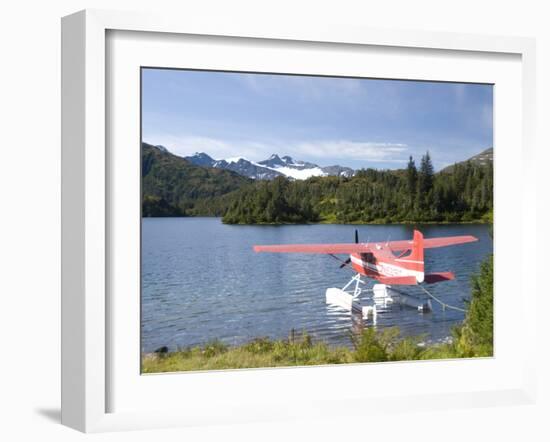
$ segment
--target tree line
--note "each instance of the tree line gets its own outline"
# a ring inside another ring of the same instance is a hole
[[[259,181],[242,187],[233,194],[223,217],[223,222],[233,224],[330,222],[337,223],[455,222],[492,221],[493,199],[493,168],[491,163],[484,165],[469,161],[457,164],[436,174],[428,151],[421,159],[419,168],[411,156],[405,169],[391,170],[361,169],[352,177],[315,177],[301,181],[291,181],[282,177],[269,181]]]

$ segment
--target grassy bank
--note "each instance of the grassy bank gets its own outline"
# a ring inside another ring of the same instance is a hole
[[[314,343],[309,335],[305,334],[299,338],[284,340],[270,340],[266,338],[258,338],[244,345],[235,347],[229,347],[217,341],[212,342],[202,347],[195,347],[176,352],[147,354],[143,359],[142,372],[149,373],[175,371],[228,369],[308,365],[339,364],[353,361],[352,352],[346,348],[332,348],[321,342]]]
[[[331,347],[323,342],[315,342],[307,332],[298,337],[281,340],[272,340],[265,338],[257,338],[241,346],[229,347],[216,340],[202,347],[195,347],[173,352],[160,352],[143,355],[142,364],[142,373],[250,368],[317,365],[374,362],[422,360],[473,357],[492,356],[492,345],[482,348],[465,348],[459,336],[460,332],[456,330],[452,342],[432,345],[423,345],[418,337],[401,337],[398,327],[378,332],[371,328],[366,329],[359,335],[352,337],[353,348],[341,347]]]

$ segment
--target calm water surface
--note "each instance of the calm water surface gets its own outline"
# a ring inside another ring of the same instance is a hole
[[[219,218],[144,218],[142,224],[142,351],[149,352],[165,345],[172,349],[203,344],[216,338],[233,346],[260,336],[284,339],[292,329],[298,331],[307,330],[314,338],[321,339],[333,345],[350,345],[350,331],[357,326],[357,318],[351,318],[349,313],[326,308],[325,293],[327,287],[341,287],[354,275],[347,268],[339,269],[339,263],[327,255],[275,254],[255,254],[251,247],[256,244],[353,242],[354,228],[358,228],[360,242],[411,239],[413,226],[397,225],[358,226],[344,225],[236,226],[222,224]],[[425,250],[426,271],[455,271],[456,280],[427,286],[431,292],[449,304],[464,307],[464,299],[469,299],[471,275],[477,271],[479,264],[493,249],[487,225],[419,225],[425,237],[462,235],[469,234],[479,237],[479,242],[451,247]],[[448,337],[452,326],[463,320],[464,313],[443,309],[433,302],[433,312],[424,315],[406,307],[394,306],[387,312],[378,315],[376,328],[380,329],[398,325],[404,335],[424,335],[427,341],[439,341]],[[414,294],[421,294],[419,288],[406,288]]]

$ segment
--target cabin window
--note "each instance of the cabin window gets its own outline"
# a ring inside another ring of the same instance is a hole
[[[366,253],[362,255],[362,259],[368,263],[374,264],[375,262],[375,258],[373,253]]]

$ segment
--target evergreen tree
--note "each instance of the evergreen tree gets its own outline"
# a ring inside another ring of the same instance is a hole
[[[409,207],[412,208],[415,200],[417,188],[418,173],[416,167],[415,163],[412,156],[410,156],[409,161],[407,165],[407,187],[409,198]]]
[[[432,206],[433,201],[432,188],[433,190],[434,170],[428,150],[425,155],[421,159],[420,171],[418,177],[418,206],[424,214],[423,218],[432,219],[428,212]]]
[[[418,178],[419,186],[419,190],[422,195],[426,196],[431,191],[433,186],[434,170],[429,152],[428,150],[425,155],[422,156],[419,176]]]
[[[456,347],[460,356],[470,357],[485,356],[492,356],[493,352],[493,330],[494,326],[493,317],[493,256],[491,255],[481,264],[479,273],[472,278],[472,297],[469,303],[468,309],[465,320],[461,328],[455,331]]]

